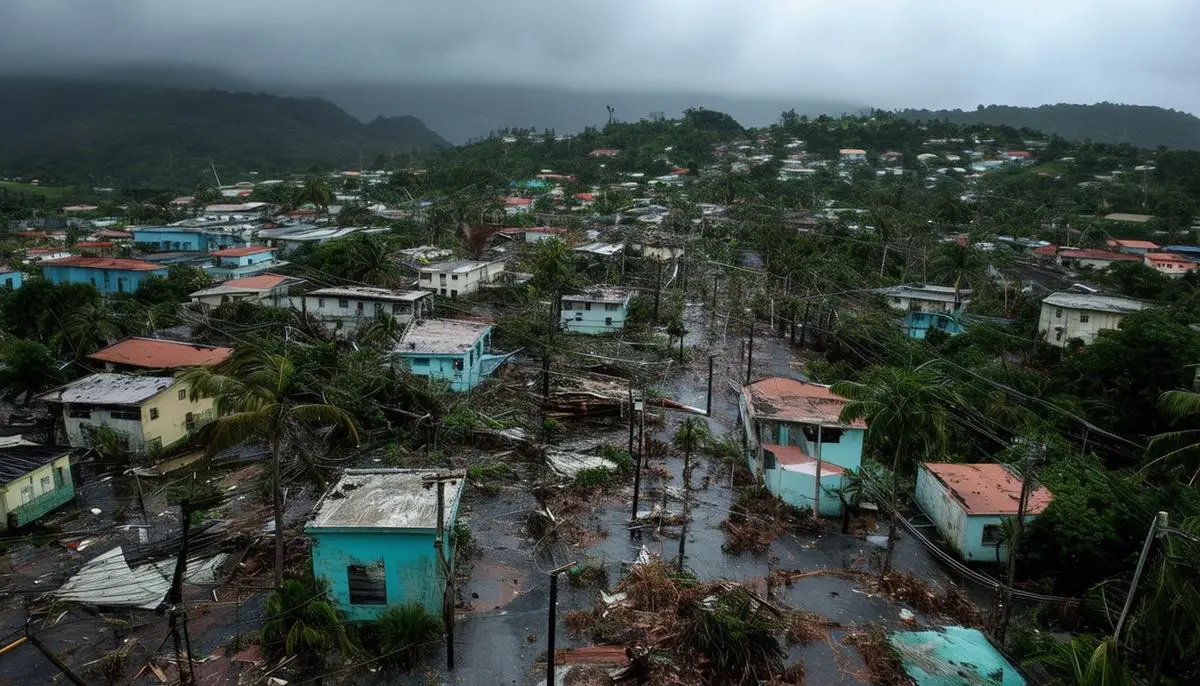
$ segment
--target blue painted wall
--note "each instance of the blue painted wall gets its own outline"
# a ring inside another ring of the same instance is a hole
[[[864,435],[864,429],[843,429],[839,440],[835,443],[824,440],[820,443],[819,452],[816,440],[810,441],[805,439],[803,429],[804,425],[796,424],[776,423],[778,440],[766,440],[781,445],[792,445],[800,447],[810,456],[820,455],[823,460],[851,470],[858,470],[861,465]],[[822,429],[822,439],[826,438],[825,433],[829,429]],[[815,433],[815,426],[810,432]]]
[[[165,268],[148,271],[132,271],[116,269],[99,269],[86,267],[45,264],[43,268],[43,278],[56,285],[67,283],[94,285],[102,294],[110,295],[122,292],[133,293],[143,283],[153,276],[166,277],[169,270]]]
[[[6,287],[14,289],[19,289],[23,284],[23,273],[18,271],[6,272],[0,272],[0,288]]]
[[[590,302],[564,299],[560,319],[563,329],[568,332],[590,334],[598,334],[614,332],[623,329],[628,313],[628,300],[623,304]],[[571,309],[567,309],[569,303]]]
[[[467,391],[477,386],[487,376],[483,371],[483,355],[489,344],[491,331],[490,327],[477,339],[468,353],[458,354],[433,354],[416,351],[395,351],[395,355],[406,363],[413,374],[448,381],[452,391]]]
[[[991,515],[969,515],[960,503],[939,479],[922,466],[918,472],[915,494],[916,502],[935,525],[939,532],[965,561],[996,563],[998,555],[1001,562],[1007,559],[1007,545],[983,544],[984,527],[999,524],[1011,517]],[[1036,519],[1036,515],[1025,515],[1026,525]]]
[[[916,311],[910,311],[904,318],[904,322],[907,328],[909,337],[922,341],[926,336],[927,331],[932,328],[940,329],[951,335],[955,335],[963,333],[965,329],[961,322],[944,313],[932,313]]]
[[[432,530],[406,531],[402,530],[310,529],[306,530],[312,541],[313,576],[327,580],[331,597],[336,607],[351,621],[373,621],[390,607],[415,601],[437,616],[441,615],[443,582],[434,545],[436,536]],[[383,566],[386,584],[387,605],[355,605],[350,603],[347,567],[351,565],[372,566],[378,564]],[[453,559],[453,543],[447,554]]]
[[[242,246],[244,242],[239,237],[223,233],[191,232],[165,227],[163,228],[146,228],[133,230],[133,243],[138,244],[153,245],[160,251],[166,252],[175,251],[188,251],[211,252],[222,248]]]
[[[763,471],[763,480],[768,490],[786,503],[802,509],[814,509],[816,491],[816,474],[808,474],[778,469],[771,469]],[[842,485],[842,475],[823,472],[821,477],[822,489],[820,495],[819,512],[822,516],[839,517],[842,513],[841,501],[834,491]]]

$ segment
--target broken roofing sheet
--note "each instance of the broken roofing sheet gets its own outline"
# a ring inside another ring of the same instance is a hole
[[[80,570],[52,594],[61,599],[101,606],[134,607],[153,610],[163,603],[169,590],[174,572],[174,560],[166,560],[130,567],[121,546],[117,546],[86,563]],[[194,584],[215,584],[216,571],[226,558],[224,553],[209,558],[189,560],[185,581]]]
[[[890,640],[905,670],[918,686],[957,686],[961,684],[976,684],[994,686],[1026,686],[1026,680],[988,640],[979,630],[959,626],[946,626],[936,630],[917,632],[896,632],[891,635]]]

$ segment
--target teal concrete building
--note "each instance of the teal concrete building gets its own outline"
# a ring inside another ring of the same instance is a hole
[[[113,295],[119,293],[132,293],[153,276],[166,277],[169,271],[166,266],[135,259],[72,256],[48,261],[42,263],[43,278],[56,285],[67,283],[92,285],[103,295]]]
[[[613,286],[596,286],[582,293],[563,296],[561,301],[560,324],[565,331],[574,333],[595,334],[611,333],[623,329],[629,313],[629,305],[634,293],[629,289]]]
[[[1002,522],[1017,516],[1022,480],[1005,465],[996,463],[970,464],[923,463],[918,470],[915,494],[917,504],[933,523],[946,541],[965,561],[998,563],[1007,559],[1007,547],[1002,543]],[[1031,491],[1026,510],[1025,522],[1030,522],[1048,506],[1054,497],[1046,487],[1038,487]]]
[[[490,324],[462,320],[430,319],[411,321],[393,350],[393,359],[405,362],[413,374],[446,381],[454,391],[466,391],[475,387],[490,374],[505,356],[490,354],[492,328]]]
[[[446,573],[453,579],[454,527],[464,486],[462,475],[443,484],[442,541],[450,569],[443,570],[435,544],[438,539],[438,488],[423,481],[442,472],[438,470],[378,469],[370,470],[346,470],[340,480],[318,503],[315,515],[304,530],[312,541],[313,577],[326,581],[333,605],[350,621],[373,621],[391,607],[415,602],[440,617]]]
[[[277,248],[266,246],[246,246],[218,250],[211,253],[213,264],[207,268],[207,273],[215,279],[223,281],[253,276],[285,266],[288,262],[276,259]]]
[[[22,272],[14,268],[7,266],[0,266],[0,288],[9,288],[15,290],[20,288],[23,284],[24,276]]]
[[[841,422],[840,413],[848,400],[833,393],[828,386],[782,377],[768,377],[742,387],[738,401],[749,467],[766,488],[787,503],[800,508],[812,509],[824,516],[840,516],[842,508],[837,492],[845,472],[858,470],[861,465],[864,436],[868,425],[860,419],[851,423]]]

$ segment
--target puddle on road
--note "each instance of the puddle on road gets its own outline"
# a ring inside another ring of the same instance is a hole
[[[462,595],[468,612],[483,612],[501,609],[516,599],[528,585],[528,573],[505,564],[476,559],[473,563],[470,580],[462,587]]]

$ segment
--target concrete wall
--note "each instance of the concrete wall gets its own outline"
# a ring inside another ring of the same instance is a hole
[[[161,252],[186,251],[210,252],[224,248],[241,246],[246,242],[236,235],[214,232],[216,233],[193,232],[165,229],[133,229],[133,243],[138,244],[151,245]]]
[[[814,509],[816,495],[816,475],[779,469],[764,470],[763,480],[768,490],[785,502],[801,509]],[[840,487],[842,482],[842,475],[823,472],[821,476],[822,489],[820,495],[820,516],[839,517],[842,513],[841,501],[833,491]]]
[[[953,313],[956,309],[953,302],[948,302],[915,298],[900,296],[887,296],[887,300],[889,305],[892,309],[906,311],[915,311],[931,313]]]
[[[89,447],[83,426],[87,425],[109,427],[127,438],[130,451],[141,452],[156,447],[167,447],[185,437],[213,419],[213,400],[209,398],[198,398],[193,400],[184,383],[177,382],[170,387],[137,407],[92,406],[64,405],[64,422],[69,444],[73,447]],[[113,418],[113,411],[120,412],[137,411],[141,419]],[[74,410],[88,411],[89,417],[71,417]],[[190,412],[193,420],[190,430],[187,420]],[[157,411],[157,416],[152,418],[152,409]],[[185,397],[179,398],[181,391]]]
[[[478,290],[481,285],[494,281],[498,275],[504,272],[504,263],[496,262],[483,265],[475,269],[460,273],[448,272],[418,272],[418,288],[430,290],[447,297],[455,297],[472,293]]]
[[[827,440],[826,429],[822,429],[821,434],[822,441],[819,446],[815,439],[816,427],[810,428],[815,440],[805,439],[804,429],[806,425],[759,421],[757,434],[761,442],[782,445],[791,445],[800,447],[807,455],[814,456],[820,455],[823,461],[833,463],[846,469],[857,470],[861,465],[864,434],[863,429],[843,429],[840,438],[836,443]]]
[[[306,295],[292,298],[280,302],[289,302],[291,307],[311,315],[323,323],[330,331],[352,339],[361,327],[368,323],[380,312],[391,315],[398,322],[407,323],[415,319],[424,319],[432,304],[428,297],[417,301],[396,303],[350,297],[346,298]]]
[[[451,390],[460,392],[472,389],[483,380],[482,367],[482,351],[485,347],[478,341],[473,351],[459,355],[438,355],[416,352],[396,352],[396,356],[405,362],[414,375],[449,381]],[[461,369],[455,367],[456,362],[461,363]]]
[[[966,330],[959,322],[951,318],[948,314],[932,312],[913,311],[906,314],[904,320],[909,337],[923,341],[929,329],[939,329],[951,335],[962,334]]]
[[[352,621],[373,621],[390,607],[415,601],[437,616],[441,615],[443,579],[434,546],[435,536],[434,531],[365,531],[322,529],[307,529],[312,541],[312,559],[314,576],[328,580],[331,597],[336,607]],[[385,576],[387,605],[352,605],[350,599],[347,567],[352,565],[382,565]],[[451,545],[447,553],[452,560],[453,550]]]
[[[623,303],[603,303],[564,299],[560,320],[563,329],[568,332],[590,334],[598,334],[614,332],[623,329],[628,313],[628,299]]]
[[[996,562],[998,555],[1001,562],[1007,559],[1007,545],[983,544],[984,529],[988,526],[999,525],[1008,517],[992,515],[968,515],[961,504],[938,478],[922,466],[918,472],[915,493],[916,502],[935,525],[942,536],[963,559],[969,562]],[[1025,519],[1027,525],[1036,518],[1029,514]]]
[[[50,265],[43,266],[43,277],[52,283],[58,285],[66,283],[94,285],[102,294],[109,295],[119,293],[132,293],[153,276],[166,277],[168,272],[166,268],[149,271],[131,271],[111,269],[100,269],[71,266]]]
[[[7,529],[10,513],[17,512],[17,525],[22,526],[51,511],[74,497],[74,491],[69,455],[64,455],[20,477],[0,486],[0,530]],[[22,496],[23,489],[31,499],[27,503]]]
[[[6,288],[19,289],[23,284],[23,280],[24,276],[22,272],[15,271],[13,272],[0,272],[0,288]]]
[[[1080,338],[1086,344],[1092,344],[1100,330],[1116,330],[1125,315],[1115,313],[1088,311],[1051,305],[1042,303],[1038,329],[1040,335],[1047,343],[1064,348],[1071,339]]]

